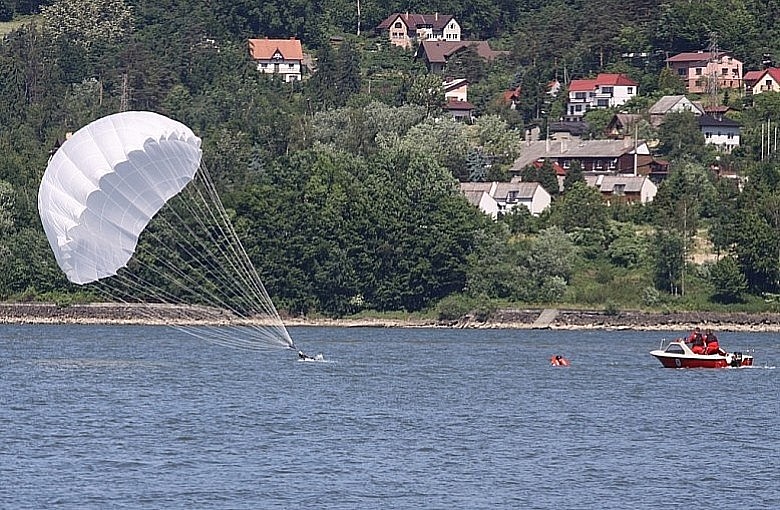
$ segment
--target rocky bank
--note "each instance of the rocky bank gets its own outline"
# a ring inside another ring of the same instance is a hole
[[[627,311],[609,313],[602,311],[521,309],[499,310],[488,320],[479,320],[473,317],[466,317],[456,321],[371,319],[352,319],[294,318],[285,319],[285,323],[292,326],[388,327],[502,328],[515,329],[621,329],[678,331],[683,332],[697,326],[720,331],[780,331],[780,313],[748,314],[744,313],[684,312],[658,313]],[[62,323],[85,324],[162,324],[185,320],[190,323],[193,317],[204,323],[223,323],[228,318],[212,309],[197,309],[194,315],[192,307],[185,310],[175,306],[160,306],[151,315],[145,306],[125,304],[83,304],[64,306],[47,303],[0,304],[0,323],[28,324]]]

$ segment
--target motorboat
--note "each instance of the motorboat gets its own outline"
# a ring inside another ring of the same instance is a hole
[[[661,344],[660,348],[649,353],[660,361],[665,368],[720,368],[753,366],[753,356],[747,353],[739,352],[727,352],[722,349],[710,354],[695,354],[683,338],[678,338],[668,342],[664,349],[665,339]]]

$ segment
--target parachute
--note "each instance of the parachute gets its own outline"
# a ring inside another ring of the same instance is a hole
[[[38,207],[44,230],[57,262],[69,280],[77,285],[89,285],[113,300],[143,305],[144,314],[204,339],[236,347],[254,349],[269,345],[295,346],[243,246],[202,162],[201,140],[184,124],[153,112],[133,111],[113,114],[90,123],[69,137],[50,159],[39,188]]]

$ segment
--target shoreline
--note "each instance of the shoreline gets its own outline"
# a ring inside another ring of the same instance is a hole
[[[758,313],[683,312],[665,313],[626,311],[611,314],[602,311],[578,310],[507,309],[497,311],[489,321],[480,321],[468,316],[456,321],[447,321],[416,319],[352,318],[337,319],[300,317],[281,319],[286,327],[342,327],[484,329],[613,330],[676,331],[688,331],[697,326],[718,331],[747,332],[780,332],[780,313]],[[173,324],[202,325],[225,325],[231,322],[222,312],[202,307],[182,307],[162,305],[156,309],[152,318],[146,305],[99,303],[62,306],[51,303],[0,303],[0,324],[73,324],[116,325],[168,325]],[[263,324],[259,319],[249,324]]]

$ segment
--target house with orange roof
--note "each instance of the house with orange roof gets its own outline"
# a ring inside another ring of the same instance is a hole
[[[411,49],[414,42],[420,42],[428,40],[445,41],[461,41],[461,27],[452,15],[444,15],[437,12],[433,14],[420,14],[405,12],[407,13],[393,13],[380,23],[375,29],[377,33],[382,34],[386,33],[391,44],[407,49]]]
[[[666,59],[667,64],[684,82],[689,93],[701,93],[708,92],[715,87],[722,89],[727,88],[738,89],[743,87],[743,63],[734,57],[729,52],[715,51],[700,51],[694,52],[686,52],[675,55]]]
[[[745,89],[747,95],[758,94],[769,91],[774,92],[780,92],[780,68],[768,68],[758,71],[750,71],[746,73],[743,78]]]
[[[594,109],[601,109],[623,105],[629,100],[637,95],[638,89],[638,83],[621,73],[599,73],[595,79],[584,79],[572,80],[569,85],[569,93],[565,121],[580,121],[587,110]]]
[[[279,75],[286,82],[301,81],[303,56],[301,41],[295,38],[285,39],[273,39],[266,38],[262,39],[248,39],[250,57],[256,62],[257,70],[265,73]]]

